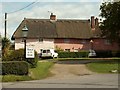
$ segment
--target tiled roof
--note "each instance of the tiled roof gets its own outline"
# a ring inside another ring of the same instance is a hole
[[[91,32],[90,21],[88,20],[76,20],[64,19],[66,20],[62,19],[58,19],[57,21],[51,21],[48,19],[25,19],[25,21],[24,19],[14,33],[12,37],[12,39],[17,38],[21,38],[22,36],[22,29],[24,26],[26,22],[26,25],[28,29],[28,38],[75,38],[84,39],[88,39],[92,37],[93,37],[93,33]]]

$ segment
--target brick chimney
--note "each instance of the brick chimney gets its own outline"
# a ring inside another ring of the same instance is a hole
[[[54,14],[52,12],[50,16],[50,21],[56,21],[56,15],[52,15]]]
[[[91,16],[91,29],[94,30],[95,30],[95,21],[94,16]]]
[[[95,21],[95,26],[98,27],[99,25],[98,18],[96,18]]]

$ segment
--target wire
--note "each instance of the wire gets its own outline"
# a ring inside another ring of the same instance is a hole
[[[10,14],[18,12],[30,6],[38,1],[39,0],[37,0],[24,7],[20,9],[16,10],[12,12],[6,13],[9,14]]]

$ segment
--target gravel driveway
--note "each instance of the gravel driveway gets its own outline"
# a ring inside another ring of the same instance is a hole
[[[54,75],[51,77],[46,78],[48,79],[48,78],[52,79],[50,78],[54,79],[53,78],[57,79],[66,78],[73,78],[78,76],[89,75],[93,74],[93,72],[89,71],[85,65],[86,64],[55,64],[51,69],[51,71]]]

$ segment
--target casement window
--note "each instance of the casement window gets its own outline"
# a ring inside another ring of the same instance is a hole
[[[39,42],[43,42],[43,38],[39,38]]]
[[[70,41],[70,39],[64,39],[64,43],[69,43]]]
[[[86,44],[86,40],[81,40],[80,43],[82,44]]]
[[[104,39],[104,43],[107,45],[111,45],[111,44],[110,40],[106,39],[105,41]]]
[[[66,52],[70,52],[70,49],[65,49]]]

